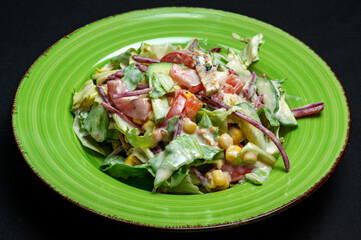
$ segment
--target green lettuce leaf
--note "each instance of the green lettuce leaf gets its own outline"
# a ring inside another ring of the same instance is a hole
[[[103,155],[105,155],[105,153],[104,149],[100,147],[98,143],[82,126],[81,121],[82,118],[78,111],[78,113],[75,115],[73,125],[73,130],[76,135],[80,141],[83,146],[90,149],[95,151]]]
[[[122,53],[117,56],[116,56],[111,59],[111,63],[123,69],[130,65],[131,62],[133,62],[132,59],[132,54],[133,56],[136,52],[137,51],[133,48],[129,48],[127,51]]]
[[[213,65],[216,65],[216,69],[219,71],[226,71],[228,69],[227,64],[229,61],[227,54],[226,54],[223,52],[208,52],[208,54],[212,57],[212,61]]]
[[[196,119],[197,124],[201,124],[205,126],[209,125],[208,118],[211,122],[211,125],[219,128],[219,133],[224,133],[228,131],[227,118],[235,109],[231,109],[227,111],[226,109],[220,108],[222,109],[213,110],[209,110],[205,108],[203,108],[199,110],[197,114]],[[202,115],[207,115],[207,117],[206,117]]]
[[[105,172],[111,176],[115,178],[122,178],[126,180],[130,177],[135,177],[144,175],[148,173],[148,169],[147,171],[148,166],[147,164],[143,164],[139,165],[131,166],[124,164],[125,160],[123,157],[116,155],[112,155],[114,156],[109,156],[105,158],[101,166],[100,165],[100,170],[104,171]]]
[[[174,51],[179,50],[177,46],[169,45],[170,44],[158,45],[153,45],[146,43],[142,43],[140,49],[140,51],[139,55],[142,56],[156,59],[160,59],[165,55],[169,53]]]
[[[123,81],[126,85],[129,91],[131,91],[135,90],[138,85],[143,78],[144,78],[144,74],[139,70],[140,69],[133,64],[128,66],[124,69],[124,75],[122,79]]]
[[[199,122],[198,121],[198,126],[204,128],[210,128],[208,127],[212,126],[212,123],[208,115],[207,114],[203,114]]]
[[[149,87],[152,87],[153,89],[150,93],[149,91],[149,96],[153,99],[162,97],[163,96],[167,93],[162,86],[158,80],[158,78],[156,74],[153,74],[153,75],[149,82]]]
[[[84,127],[94,139],[98,142],[102,142],[107,138],[108,126],[108,121],[109,119],[107,110],[102,106],[99,103],[95,102],[92,107],[88,115],[85,119],[84,122]]]
[[[192,136],[186,135],[179,136],[172,141],[165,147],[165,151],[159,153],[153,158],[148,161],[155,175],[154,187],[157,188],[161,185],[168,179],[169,179],[174,172],[183,166],[192,163],[196,159],[203,157],[203,153],[201,148],[198,143],[197,139]]]
[[[162,140],[165,142],[169,142],[175,127],[176,123],[178,122],[179,116],[175,115],[177,116],[175,116],[170,120],[168,122],[166,129],[165,129],[167,133],[167,136]]]
[[[240,54],[241,57],[247,67],[251,65],[254,61],[255,62],[259,60],[258,50],[260,45],[264,43],[263,39],[262,41],[263,35],[260,33],[251,38],[247,43],[243,50]]]
[[[203,159],[207,161],[217,160],[219,159],[223,159],[224,157],[224,150],[219,148],[212,147],[207,145],[200,144],[200,147],[203,154]]]
[[[150,131],[145,132],[144,135],[138,135],[138,130],[134,128],[132,130],[128,130],[124,133],[128,141],[132,146],[136,148],[138,147],[147,148],[151,148],[156,146],[157,144],[152,136],[152,132]]]
[[[229,62],[227,63],[227,67],[234,70],[240,77],[242,80],[247,81],[249,80],[251,76],[251,72],[247,69],[248,66],[244,63],[240,56],[235,53],[232,48],[229,48],[228,56]]]
[[[190,176],[189,175],[185,175],[182,179],[182,181],[177,185],[176,186],[166,190],[167,193],[178,194],[203,194],[196,185],[194,185]]]
[[[91,105],[96,101],[101,103],[102,100],[98,93],[98,91],[92,80],[88,80],[82,87],[79,91],[74,93],[73,99],[73,103],[71,111],[73,112],[77,110],[82,110],[84,109],[89,110]]]

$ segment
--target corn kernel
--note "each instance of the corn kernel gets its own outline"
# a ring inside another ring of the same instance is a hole
[[[214,181],[217,186],[221,186],[225,184],[226,183],[226,179],[222,171],[220,170],[215,170],[213,171],[212,172],[212,177]]]
[[[183,89],[181,87],[176,85],[175,87],[174,85],[174,89],[177,90]]]
[[[232,137],[228,134],[225,133],[220,136],[218,141],[221,147],[226,150],[227,149],[232,145],[233,145],[233,141]]]
[[[153,121],[149,120],[147,122],[143,124],[142,129],[146,131],[152,131],[155,126],[155,123]]]
[[[187,117],[183,123],[183,131],[188,134],[193,134],[195,131],[197,127],[196,123],[195,123],[188,118]]]
[[[208,188],[212,189],[216,188],[216,186],[214,180],[213,180],[211,172],[207,172],[205,175],[206,179],[207,177],[208,183]]]
[[[155,120],[155,116],[153,111],[149,114],[148,119],[149,120]]]
[[[241,147],[240,147],[236,145],[231,145],[230,147],[226,149],[225,159],[230,162],[234,162],[234,161],[237,157],[238,153],[241,151]]]
[[[228,172],[224,172],[221,170],[214,170],[211,172],[207,172],[205,175],[205,176],[208,180],[208,187],[211,189],[219,190],[223,190],[228,188],[230,184],[230,177]]]
[[[133,118],[133,122],[139,125],[142,125],[143,123],[144,122],[140,119]]]
[[[256,153],[252,151],[249,151],[245,153],[242,157],[243,161],[247,163],[255,163],[257,160],[257,155]]]
[[[124,163],[127,165],[132,166],[138,165],[142,163],[134,156],[133,155],[129,155],[126,159]]]
[[[187,97],[185,98],[189,98],[193,96],[193,94],[191,92],[187,91],[183,94]]]
[[[237,127],[231,127],[229,130],[229,134],[232,138],[233,140],[233,144],[237,145],[242,141],[244,137],[244,133]]]
[[[230,184],[230,177],[228,173],[226,171],[225,176],[225,178],[226,180],[224,184],[220,186],[217,187],[217,190],[223,190],[229,188]]]

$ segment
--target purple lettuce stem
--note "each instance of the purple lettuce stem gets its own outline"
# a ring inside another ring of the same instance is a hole
[[[197,168],[193,166],[190,166],[190,169],[196,177],[200,180],[202,184],[205,188],[208,191],[206,192],[210,192],[209,188],[208,187],[208,182],[207,180]]]
[[[110,105],[110,102],[108,97],[102,88],[98,85],[96,85],[96,87],[103,101]],[[111,113],[109,112],[108,111],[108,116],[111,117]]]
[[[244,96],[249,99],[251,99],[251,98],[256,92],[256,87],[253,83],[255,82],[256,78],[256,72],[254,71],[253,70],[250,81],[247,83],[246,84],[242,91],[243,91]]]
[[[180,135],[183,125],[184,117],[183,113],[179,118],[174,129],[174,133],[173,138],[174,139]]]
[[[262,100],[264,96],[263,94],[260,94],[257,98],[254,105],[254,109],[256,110],[260,107],[263,106],[262,101]]]
[[[141,63],[136,62],[135,65],[135,66],[139,68],[141,72],[142,71],[144,73],[145,73],[148,67],[148,66],[140,64]]]
[[[122,70],[124,69],[120,70],[115,73],[108,76],[107,79],[112,80],[118,79],[119,77],[119,79],[123,77],[124,75],[124,70]]]
[[[137,55],[133,55],[132,58],[136,61],[140,63],[147,63],[151,64],[152,63],[159,63],[160,61],[161,60],[145,57],[139,56]]]
[[[291,110],[295,117],[296,118],[297,118],[301,117],[306,116],[320,112],[324,109],[324,102],[322,101],[323,102],[318,102],[306,105],[305,106],[299,107],[292,109]]]
[[[221,47],[217,47],[215,48],[214,48],[208,51],[209,52],[220,52],[222,48]]]
[[[110,102],[108,97],[105,93],[104,91],[100,86],[96,85],[97,89],[99,93],[102,98],[103,101],[110,105]]]
[[[144,89],[150,87],[148,85],[143,83],[139,83],[137,86],[137,89]]]
[[[125,92],[114,94],[111,96],[114,98],[119,98],[126,97],[137,96],[141,95],[146,94],[153,90],[153,88],[146,88],[144,89],[138,90]]]

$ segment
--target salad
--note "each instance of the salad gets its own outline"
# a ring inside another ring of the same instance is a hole
[[[74,91],[72,110],[74,117],[73,130],[83,146],[104,156],[100,170],[121,181],[140,181],[154,192],[177,194],[200,194],[223,190],[247,182],[260,185],[266,182],[277,159],[282,158],[286,171],[290,171],[290,162],[282,145],[284,138],[279,134],[282,127],[297,127],[297,118],[323,111],[324,102],[315,103],[297,108],[291,110],[286,101],[286,92],[282,84],[284,80],[268,79],[265,73],[258,73],[249,70],[250,65],[259,60],[259,50],[264,41],[261,33],[249,38],[243,38],[233,32],[233,38],[238,41],[241,49],[218,47],[208,49],[195,38],[184,47],[177,45],[154,45],[142,43],[138,49],[130,48],[126,51],[114,57],[106,64],[97,70],[79,91]]]

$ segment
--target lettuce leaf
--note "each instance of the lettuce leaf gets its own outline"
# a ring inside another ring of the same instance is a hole
[[[239,76],[242,80],[247,81],[249,80],[251,76],[251,72],[247,69],[248,66],[244,63],[240,56],[235,53],[232,48],[229,48],[228,56],[229,62],[227,63],[227,67],[234,70]]]
[[[243,50],[240,54],[241,57],[247,67],[249,66],[254,62],[258,61],[259,60],[258,49],[260,45],[264,43],[263,39],[262,41],[263,35],[260,33],[251,38],[247,43]]]
[[[122,156],[116,155],[112,155],[114,156],[109,156],[105,158],[101,166],[100,165],[100,170],[104,171],[105,172],[111,176],[115,178],[122,178],[126,180],[130,177],[135,177],[144,175],[148,173],[148,169],[147,171],[148,166],[147,164],[143,164],[139,165],[131,166],[125,164],[125,160]]]
[[[189,175],[185,175],[181,182],[176,186],[167,190],[166,192],[168,193],[177,194],[203,194],[196,185],[194,185],[190,176]]]
[[[138,85],[143,78],[144,78],[144,74],[139,70],[140,69],[133,64],[128,66],[124,69],[124,75],[122,78],[123,81],[126,85],[129,91],[131,91],[135,90]]]
[[[73,126],[73,130],[76,135],[80,141],[83,146],[90,149],[95,151],[103,155],[105,155],[105,153],[104,149],[101,148],[96,140],[92,137],[90,135],[82,126],[81,122],[81,118],[82,118],[79,112],[77,112],[74,118]]]
[[[146,43],[142,43],[140,48],[140,52],[139,55],[142,56],[156,59],[160,59],[165,55],[171,52],[178,50],[180,50],[177,46],[169,45],[170,44],[158,45],[153,45]]]
[[[217,158],[217,159],[222,158],[223,150],[221,149],[199,144],[196,138],[192,136],[188,135],[177,136],[179,137],[172,141],[165,148],[165,150],[159,153],[149,160],[148,162],[151,168],[150,172],[155,176],[154,187],[157,188],[160,186],[175,187],[174,181],[177,176],[177,183],[180,184],[179,178],[178,174],[182,174],[178,171],[185,173],[183,168],[186,167],[188,171],[188,165],[192,164],[195,160],[200,159],[207,161],[211,161]],[[173,182],[172,186],[169,184]]]
[[[162,97],[163,96],[167,93],[162,86],[158,80],[158,78],[156,74],[153,74],[152,78],[149,81],[149,87],[152,87],[153,89],[153,90],[149,92],[149,96],[153,99]]]
[[[198,111],[196,118],[196,122],[199,124],[200,123],[204,125],[209,125],[208,118],[211,122],[211,125],[219,128],[220,133],[224,133],[228,131],[227,118],[234,110],[231,109],[227,111],[227,110],[223,108],[215,110],[209,110],[205,108],[203,108]],[[207,115],[207,117],[203,117],[203,115]],[[208,123],[205,122],[207,121]]]
[[[136,52],[137,51],[133,48],[129,48],[128,50],[122,53],[117,56],[116,56],[111,59],[111,63],[118,67],[122,68],[123,69],[130,65],[133,61],[132,60],[132,54],[133,56]]]
[[[133,147],[138,148],[136,147],[148,148],[152,148],[156,146],[157,144],[152,136],[152,132],[150,131],[145,132],[144,135],[138,135],[138,130],[135,128],[131,129],[133,130],[128,130],[124,132],[125,135],[128,141]]]
[[[168,142],[172,139],[170,139],[174,130],[175,126],[178,121],[179,117],[178,115],[177,115],[172,118],[172,119],[168,121],[168,124],[165,130],[166,130],[167,134],[167,135],[163,140],[164,142]]]
[[[196,159],[203,157],[203,153],[201,148],[198,143],[197,139],[192,136],[186,135],[178,136],[178,137],[172,141],[165,147],[165,151],[159,153],[153,158],[148,161],[155,175],[154,186],[156,188],[163,184],[166,180],[170,178],[173,173],[174,172],[183,166],[192,163]]]
[[[95,85],[92,80],[88,80],[82,87],[79,91],[74,93],[73,98],[73,103],[71,111],[74,112],[77,110],[82,110],[84,109],[89,110],[91,105],[96,101],[101,103],[102,100],[98,93],[98,91]]]
[[[98,142],[102,142],[107,138],[108,126],[109,119],[107,110],[102,106],[99,103],[95,102],[92,107],[88,115],[85,119],[84,122],[84,127],[94,139]]]
[[[203,159],[206,161],[210,161],[214,160],[223,159],[224,157],[224,150],[219,148],[212,147],[207,145],[200,144],[200,147],[203,154]]]

